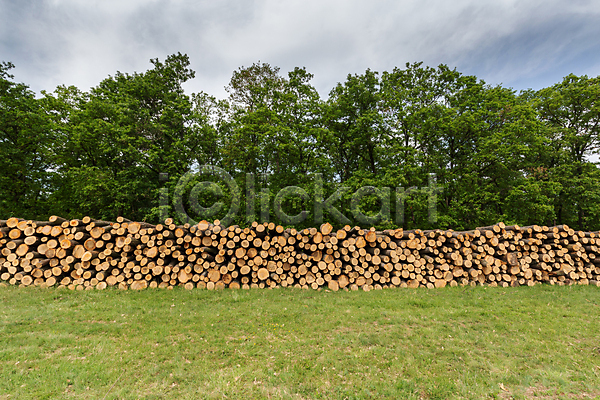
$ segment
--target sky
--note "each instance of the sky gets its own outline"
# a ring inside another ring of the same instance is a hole
[[[117,71],[126,73],[143,72],[151,68],[150,59],[164,60],[168,55],[180,52],[188,55],[196,77],[185,85],[187,93],[203,91],[220,98],[226,97],[225,87],[236,69],[261,61],[280,67],[283,75],[297,67],[304,67],[315,76],[312,82],[324,99],[336,83],[345,81],[348,74],[361,74],[367,69],[381,72],[415,62],[434,67],[443,64],[469,75],[474,75],[488,83],[517,89],[539,89],[558,83],[568,74],[600,76],[600,0],[543,1],[523,0],[393,0],[317,0],[200,0],[196,1],[88,0],[0,0],[0,61],[10,61],[17,67],[11,71],[17,82],[25,83],[38,94],[41,90],[53,91],[58,85],[74,85],[86,91]]]

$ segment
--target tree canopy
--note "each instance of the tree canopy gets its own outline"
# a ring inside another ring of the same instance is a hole
[[[445,65],[430,67],[415,63],[381,73],[368,69],[362,74],[350,74],[323,99],[311,83],[313,75],[302,67],[283,74],[278,67],[259,62],[236,70],[226,88],[229,97],[220,100],[206,93],[186,94],[182,85],[195,77],[188,56],[180,53],[149,61],[152,67],[143,73],[114,73],[87,92],[63,85],[37,96],[23,83],[16,83],[9,72],[14,66],[8,62],[0,63],[0,217],[45,218],[52,214],[74,218],[86,215],[96,218],[113,219],[120,215],[131,219],[155,222],[166,214],[177,217],[172,199],[182,194],[182,206],[191,219],[202,219],[214,203],[228,204],[235,200],[240,209],[231,222],[242,225],[248,222],[247,215],[302,227],[314,225],[315,197],[322,196],[324,221],[343,224],[336,210],[349,218],[355,215],[381,216],[375,221],[378,227],[469,229],[502,221],[512,224],[568,224],[581,229],[600,229],[600,172],[594,160],[600,147],[600,78],[570,75],[548,89],[520,91],[488,84],[474,76],[465,75]],[[210,217],[223,218],[229,207],[212,208]],[[287,215],[304,215],[292,221],[282,218],[275,204]],[[205,164],[220,170],[220,174],[211,174]],[[232,178],[229,184],[223,180],[224,173]]]

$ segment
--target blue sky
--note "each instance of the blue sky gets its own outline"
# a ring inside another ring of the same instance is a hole
[[[189,54],[196,78],[185,87],[188,92],[204,91],[222,98],[233,70],[260,61],[281,67],[282,74],[300,65],[315,75],[313,83],[323,97],[350,73],[362,73],[368,68],[380,72],[418,61],[431,66],[446,64],[465,74],[472,74],[489,83],[520,89],[546,87],[558,82],[567,74],[600,76],[600,1],[457,0],[453,1],[431,0],[409,1],[297,0],[125,1],[81,1],[77,0],[20,1],[0,0],[0,61],[11,61],[17,66],[13,73],[17,81],[27,83],[34,91],[53,90],[58,84],[74,85],[85,91],[116,71],[132,73],[150,69],[150,58],[164,59],[168,54],[179,52]]]

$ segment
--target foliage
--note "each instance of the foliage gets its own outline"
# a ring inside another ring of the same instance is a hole
[[[208,218],[224,218],[232,201],[240,210],[231,222],[241,226],[255,219],[276,221],[302,229],[328,220],[338,227],[347,223],[366,225],[354,217],[358,211],[369,219],[390,205],[390,210],[375,222],[378,228],[441,228],[468,229],[501,221],[519,224],[568,224],[580,229],[600,229],[600,178],[598,166],[590,160],[597,156],[600,143],[600,78],[570,75],[550,88],[520,92],[489,84],[445,66],[429,67],[416,63],[380,73],[371,70],[349,76],[331,90],[327,99],[322,99],[311,83],[314,76],[302,67],[281,75],[279,67],[259,62],[233,72],[227,98],[218,100],[206,93],[186,95],[182,85],[194,77],[187,55],[168,55],[165,61],[151,60],[152,68],[145,72],[130,74],[118,72],[87,92],[63,85],[37,99],[25,84],[13,83],[8,72],[13,64],[3,63],[0,68],[0,116],[1,138],[0,217],[17,216],[39,218],[52,214],[114,219],[118,215],[155,222],[164,216],[176,216],[178,222]],[[289,216],[304,215],[291,222],[273,209],[276,202]],[[206,164],[223,170],[219,174],[197,173]],[[363,199],[353,205],[358,192]],[[388,190],[358,189],[367,186]],[[230,175],[229,185],[221,177]],[[219,210],[211,204],[224,203]]]
[[[40,103],[26,85],[12,82],[13,76],[7,72],[15,66],[10,63],[2,62],[0,68],[0,216],[4,217],[17,216],[24,218],[31,218],[47,215],[51,208],[47,201],[47,195],[52,189],[51,184],[53,164],[48,154],[52,141],[48,118],[42,109]]]
[[[159,173],[177,176],[186,172],[194,161],[212,161],[214,157],[214,134],[208,126],[205,104],[211,101],[210,97],[199,95],[191,99],[183,92],[182,84],[195,76],[190,69],[187,56],[179,54],[168,57],[164,63],[156,59],[152,60],[153,68],[145,73],[124,74],[120,72],[106,79],[88,93],[79,93],[72,89],[59,88],[54,95],[47,94],[50,111],[58,114],[63,122],[59,126],[64,146],[56,151],[62,178],[60,190],[54,200],[65,207],[62,214],[67,216],[87,214],[102,218],[114,218],[120,214],[141,220],[148,218],[158,196]],[[61,106],[66,95],[71,95],[73,106],[66,109]]]

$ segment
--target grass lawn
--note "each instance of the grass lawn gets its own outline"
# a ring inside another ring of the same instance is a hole
[[[365,292],[333,292],[289,289],[208,291],[204,290],[85,291],[0,287],[0,399],[210,399],[373,399],[528,398],[543,399],[600,398],[600,288],[583,286],[537,286],[513,288],[460,287],[429,290],[400,289]]]

